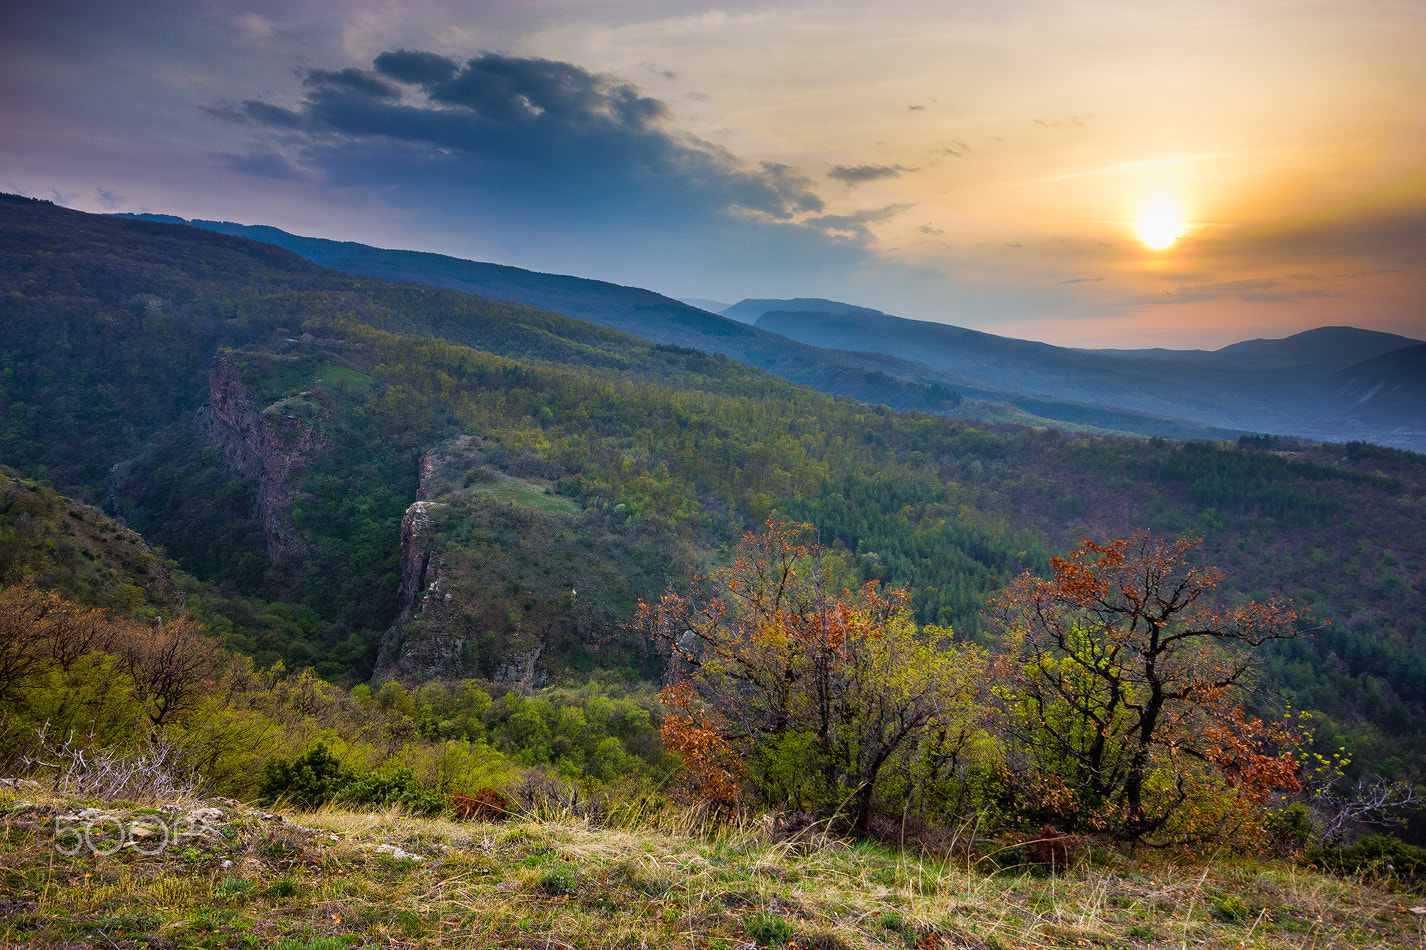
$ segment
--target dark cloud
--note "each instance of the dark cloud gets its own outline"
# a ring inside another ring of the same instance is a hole
[[[943,155],[948,155],[952,157],[961,157],[971,151],[970,147],[964,142],[960,140],[955,140],[947,145],[935,150],[934,154]]]
[[[285,135],[288,153],[321,170],[333,184],[356,187],[458,188],[477,199],[500,205],[559,205],[566,215],[705,216],[742,208],[780,221],[823,208],[808,179],[787,166],[750,164],[721,148],[671,128],[669,106],[627,82],[561,62],[488,53],[461,64],[433,53],[398,49],[376,57],[375,70],[309,71],[304,99],[295,110],[254,100],[216,112]],[[420,86],[426,102],[402,96],[402,86]]]
[[[304,82],[306,86],[324,86],[346,90],[364,96],[379,98],[400,98],[400,87],[388,79],[370,71],[349,68],[338,71],[310,70]]]
[[[105,207],[112,210],[122,205],[125,201],[124,197],[109,189],[102,187],[96,188],[96,199]]]
[[[917,230],[921,233],[929,235],[941,235],[945,233],[945,230],[929,225],[921,225]]]
[[[255,100],[247,100],[237,106],[230,105],[211,107],[206,107],[205,111],[214,116],[232,121],[247,121],[273,129],[292,130],[300,129],[307,125],[307,120],[301,113],[282,107]]]
[[[375,58],[374,65],[377,71],[387,77],[407,84],[433,85],[449,81],[460,69],[459,62],[430,52],[401,49],[382,53]]]
[[[903,173],[916,170],[897,165],[893,166],[866,164],[858,165],[836,165],[828,173],[829,177],[842,181],[851,186],[877,180],[899,178]]]
[[[1101,277],[1081,277],[1059,281],[1063,284],[1074,284],[1090,282],[1100,282],[1104,279]]]
[[[280,153],[268,151],[243,154],[226,154],[219,156],[220,163],[225,167],[246,174],[273,180],[299,180],[310,177],[302,169]]]
[[[543,118],[554,124],[589,127],[602,125],[644,131],[668,115],[667,107],[659,100],[640,95],[634,86],[590,73],[572,64],[542,59],[530,59],[487,54],[466,64],[464,68],[444,82],[424,86],[432,101],[469,109],[475,116],[499,123],[524,123]]]
[[[926,107],[923,105],[911,105],[907,107],[908,111],[925,111]]]

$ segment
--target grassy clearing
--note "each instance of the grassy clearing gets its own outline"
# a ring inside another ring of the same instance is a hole
[[[770,840],[759,825],[711,830],[664,819],[662,829],[596,827],[577,819],[482,824],[407,817],[396,811],[269,814],[223,801],[220,818],[194,819],[192,809],[143,809],[114,803],[101,806],[113,822],[90,817],[89,839],[55,830],[86,826],[74,816],[90,805],[37,796],[34,804],[0,799],[0,943],[10,946],[345,948],[349,947],[686,947],[698,950],[745,950],[754,946],[935,948],[1106,947],[1421,947],[1426,941],[1426,918],[1409,913],[1422,899],[1275,864],[1237,862],[1188,867],[1100,854],[1063,877],[979,873],[956,863],[928,861],[873,845],[825,842],[812,846]],[[127,829],[167,822],[181,833],[163,848],[152,838],[134,841]]]
[[[499,472],[489,472],[490,480],[471,485],[471,490],[490,495],[500,501],[513,505],[531,507],[548,514],[559,516],[575,516],[581,511],[573,499],[553,493],[551,485],[548,481],[516,477]]]

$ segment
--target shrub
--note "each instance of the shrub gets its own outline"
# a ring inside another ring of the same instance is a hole
[[[508,796],[493,788],[483,788],[476,791],[473,796],[453,795],[449,799],[458,818],[468,820],[499,821],[511,813],[512,803]]]
[[[346,804],[362,806],[384,806],[396,804],[415,814],[430,815],[442,811],[446,802],[439,794],[429,791],[417,781],[409,767],[402,765],[383,773],[373,773],[350,779],[336,794],[333,800]]]
[[[291,762],[281,758],[268,760],[260,793],[264,800],[271,802],[283,797],[299,807],[311,808],[332,800],[352,780],[353,775],[323,743],[318,743],[315,747]]]
[[[757,913],[744,919],[743,924],[746,935],[760,946],[771,946],[788,943],[793,935],[793,928],[790,922],[782,917],[767,913]]]
[[[1303,802],[1294,802],[1269,817],[1267,826],[1275,844],[1281,851],[1290,852],[1302,848],[1313,836],[1313,811]]]
[[[1068,870],[1081,848],[1080,838],[1064,834],[1046,823],[1041,830],[1038,837],[1026,843],[1025,850],[1025,858],[1030,863],[1046,867],[1053,873]]]
[[[1370,876],[1395,876],[1414,879],[1426,878],[1426,849],[1408,844],[1392,836],[1378,833],[1368,836],[1349,846],[1315,848],[1305,854],[1303,860],[1329,871],[1341,874],[1359,873]]]
[[[331,801],[354,806],[386,806],[396,804],[413,813],[430,815],[438,812],[446,806],[444,798],[421,785],[408,766],[401,765],[385,771],[358,776],[349,769],[321,743],[291,762],[279,757],[267,762],[261,792],[262,799],[271,802],[281,797],[300,807],[311,808]]]

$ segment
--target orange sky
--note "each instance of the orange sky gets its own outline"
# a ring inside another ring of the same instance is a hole
[[[136,210],[272,224],[302,233],[422,249],[645,286],[671,295],[733,301],[746,296],[827,296],[912,317],[1070,345],[1203,347],[1345,323],[1426,338],[1426,6],[1419,2],[1249,0],[1006,2],[653,3],[648,0],[405,3],[382,0],[123,5],[102,12],[68,1],[7,4],[0,27],[0,186],[91,210]],[[420,51],[457,65],[485,56],[480,103],[441,96],[380,66],[391,51]],[[1154,203],[1179,210],[1181,236],[1158,251],[1144,245],[1135,224]],[[478,114],[500,84],[525,118]],[[366,100],[337,101],[364,81]],[[621,100],[642,103],[639,115],[619,113]],[[431,130],[460,119],[459,132]]]

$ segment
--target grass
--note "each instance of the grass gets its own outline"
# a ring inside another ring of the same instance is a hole
[[[894,948],[1205,947],[1281,948],[1413,947],[1426,945],[1426,919],[1408,911],[1423,900],[1354,881],[1325,877],[1284,864],[1238,861],[1205,866],[1104,855],[1061,877],[985,873],[869,844],[798,845],[769,840],[760,824],[718,829],[646,815],[646,826],[598,827],[580,820],[519,820],[494,825],[408,817],[395,810],[364,812],[328,810],[275,817],[231,804],[213,831],[149,857],[127,847],[108,857],[55,849],[56,818],[89,804],[42,798],[24,806],[0,798],[0,944],[12,946],[348,948],[352,947],[682,947],[694,950],[743,950],[750,947]],[[397,860],[374,850],[389,843],[416,857]],[[123,822],[138,810],[107,808]]]
[[[537,479],[528,479],[512,476],[499,472],[489,472],[490,480],[472,485],[472,490],[492,496],[502,502],[519,506],[531,507],[551,515],[572,517],[580,512],[580,508],[573,499],[553,493],[549,482]]]

